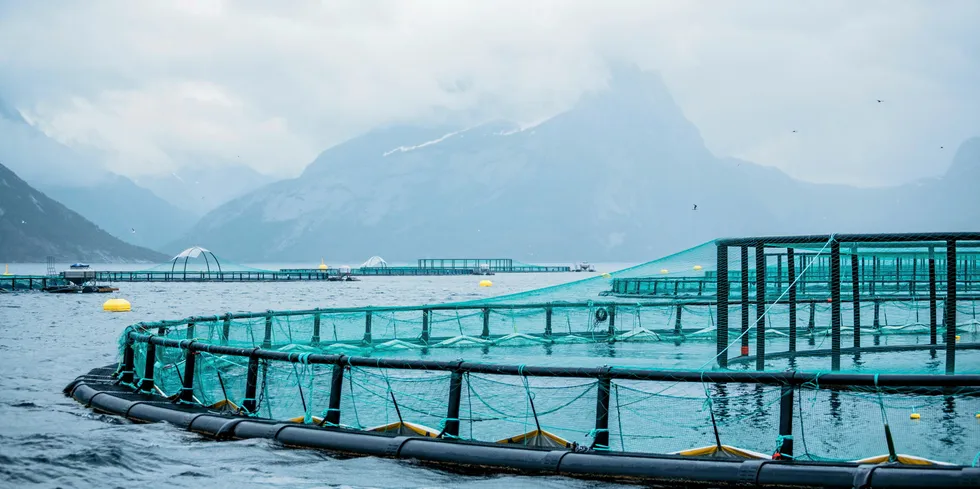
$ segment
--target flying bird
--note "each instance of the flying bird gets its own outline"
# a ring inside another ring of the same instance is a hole
[[[797,130],[792,130],[792,133],[797,133]]]
[[[131,231],[134,235],[136,232],[135,228],[131,228]]]
[[[694,203],[693,208],[692,210],[695,211],[699,208],[698,207],[696,203],[695,205]]]
[[[881,103],[884,102],[880,99],[876,99],[877,103]]]
[[[944,147],[942,146],[940,146],[940,149],[944,149]]]

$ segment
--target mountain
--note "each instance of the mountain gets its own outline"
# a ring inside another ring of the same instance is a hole
[[[116,237],[140,246],[156,247],[173,239],[189,229],[198,216],[169,204],[147,189],[137,186],[133,181],[105,170],[96,154],[89,154],[71,148],[49,137],[26,121],[18,112],[0,100],[0,162],[55,199],[62,202]]]
[[[168,203],[149,190],[137,185],[130,179],[116,175],[111,175],[95,185],[78,187],[45,185],[39,186],[44,192],[98,225],[114,236],[136,245],[151,248],[156,248],[172,240],[188,230],[196,220],[193,214]]]
[[[137,181],[139,185],[150,190],[171,205],[176,207],[197,218],[202,216],[216,207],[239,196],[272,182],[272,178],[257,172],[246,165],[228,161],[203,160],[198,156],[183,153],[178,158],[184,166],[180,170],[166,174],[140,177]],[[172,239],[177,235],[171,235],[168,239]]]
[[[78,214],[33,188],[5,166],[0,163],[0,258],[6,261],[29,262],[43,262],[46,256],[54,256],[57,261],[127,262],[161,262],[169,258],[157,252],[125,243],[112,236]]]
[[[196,242],[239,260],[310,260],[325,255],[346,261],[377,254],[396,260],[444,256],[504,256],[531,261],[575,260],[616,261],[648,259],[718,237],[763,234],[956,230],[975,228],[980,216],[980,201],[966,185],[976,184],[977,154],[972,142],[965,144],[946,177],[897,187],[870,189],[800,182],[773,168],[711,154],[694,125],[688,121],[657,74],[614,65],[606,89],[584,95],[573,108],[534,127],[522,128],[501,121],[478,125],[402,125],[378,129],[322,152],[297,179],[274,183],[226,203],[206,215],[184,238],[169,245],[171,251]]]

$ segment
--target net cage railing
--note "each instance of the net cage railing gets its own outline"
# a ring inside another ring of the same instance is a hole
[[[206,406],[238,414],[336,428],[557,448],[623,451],[713,457],[762,458],[828,461],[887,461],[920,464],[975,464],[980,436],[978,422],[980,374],[946,375],[667,370],[607,366],[593,367],[536,366],[459,361],[440,361],[289,352],[263,348],[242,348],[189,339],[180,340],[133,330],[127,333],[119,373],[120,382],[145,392],[154,392],[175,402]],[[943,437],[929,436],[938,430],[948,434]]]
[[[977,295],[960,285],[976,278],[967,258],[980,241],[980,234],[889,236],[830,236],[721,240],[622,271],[534,291],[449,304],[232,313],[132,325],[121,338],[119,379],[135,388],[173,399],[252,416],[357,430],[542,446],[703,456],[841,461],[869,460],[972,465],[980,450],[980,418]],[[925,256],[925,285],[900,292],[845,287],[862,278],[859,256],[871,261],[879,250]],[[611,295],[615,280],[656,277],[687,280],[710,275],[712,293],[693,297]],[[808,293],[799,292],[811,272],[827,274],[811,281]],[[749,294],[730,293],[733,280]],[[939,277],[963,277],[944,283]]]

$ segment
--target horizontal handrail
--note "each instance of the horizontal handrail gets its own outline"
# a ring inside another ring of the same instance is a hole
[[[563,377],[628,380],[716,383],[741,383],[771,385],[802,385],[807,384],[840,386],[879,387],[980,387],[980,374],[939,375],[935,374],[871,374],[786,371],[782,372],[748,371],[709,371],[659,370],[616,366],[586,367],[536,366],[458,361],[441,361],[351,356],[336,354],[308,354],[256,348],[231,347],[213,344],[198,340],[180,340],[131,331],[126,336],[131,341],[190,351],[295,363],[379,368],[383,369],[420,370],[532,377]]]

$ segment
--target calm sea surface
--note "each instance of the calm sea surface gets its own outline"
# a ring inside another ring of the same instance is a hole
[[[507,488],[521,486],[568,489],[598,486],[594,483],[564,478],[521,477],[508,475],[481,477],[459,475],[403,462],[368,457],[340,459],[318,451],[281,448],[265,440],[214,442],[165,424],[135,425],[115,417],[96,414],[62,395],[62,388],[81,373],[115,361],[118,335],[128,323],[230,311],[430,303],[466,300],[541,287],[584,277],[579,274],[519,274],[494,276],[494,288],[479,288],[475,277],[415,277],[369,278],[353,283],[314,282],[231,284],[119,284],[119,295],[134,304],[132,313],[113,314],[101,311],[106,294],[66,295],[35,293],[0,294],[0,487],[168,487],[172,488],[271,487],[422,487]],[[44,274],[44,264],[11,264],[11,273]],[[146,267],[122,265],[98,268],[139,269]]]

